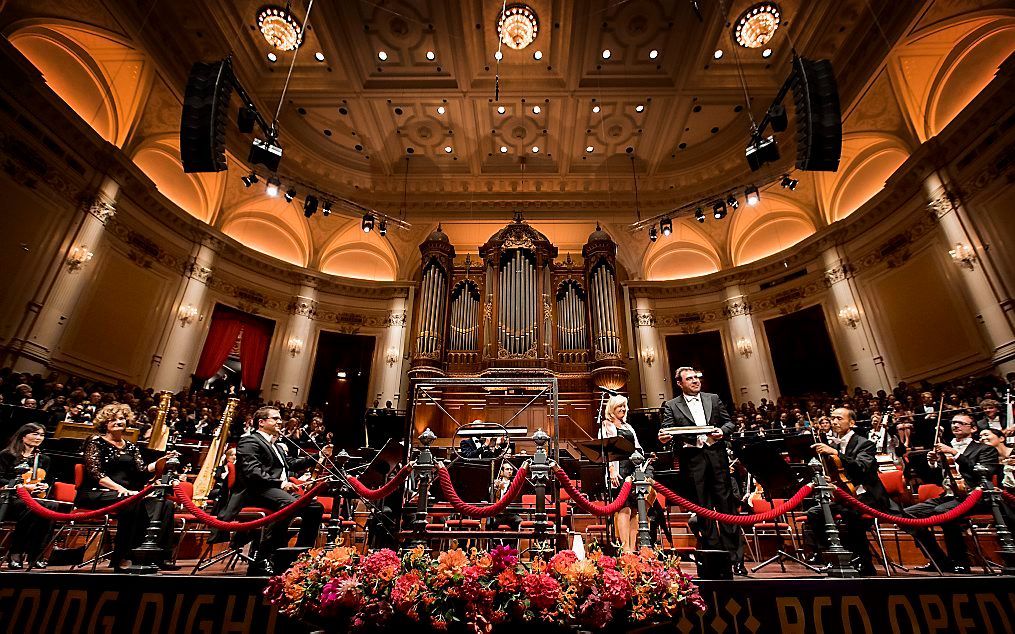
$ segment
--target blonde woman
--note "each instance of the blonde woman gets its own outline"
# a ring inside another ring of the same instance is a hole
[[[142,488],[156,470],[157,462],[145,464],[138,447],[123,437],[126,427],[135,420],[133,411],[126,404],[114,403],[101,408],[95,415],[94,424],[97,434],[84,442],[84,479],[76,494],[75,505],[88,509],[105,507],[126,496],[132,495]],[[117,525],[110,565],[115,569],[123,569],[131,565],[127,558],[131,551],[142,543],[150,518],[160,518],[160,544],[165,550],[171,537],[174,521],[172,503],[162,498],[147,497],[142,501],[117,512]]]
[[[599,434],[600,438],[622,437],[633,442],[637,450],[642,450],[634,428],[627,423],[628,399],[620,395],[614,395],[607,402]],[[635,552],[637,540],[636,496],[631,495],[626,506],[613,517],[616,531],[625,552]],[[609,462],[609,480],[612,493],[616,495],[623,481],[634,472],[634,464],[628,459]]]

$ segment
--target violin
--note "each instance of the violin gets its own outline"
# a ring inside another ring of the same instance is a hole
[[[22,484],[27,485],[36,485],[32,493],[33,497],[44,498],[48,492],[48,485],[44,484],[47,474],[45,469],[39,467],[39,452],[35,451],[31,469],[22,474]]]
[[[942,461],[941,465],[945,474],[946,484],[955,495],[963,495],[968,494],[969,490],[964,477],[961,474],[954,455],[937,451],[936,456]],[[938,408],[935,438],[932,446],[936,447],[940,442],[942,428],[941,423],[943,411],[944,396],[942,395]]]
[[[836,454],[824,455],[826,454],[817,454],[819,460],[823,466],[826,478],[835,485],[845,490],[852,495],[856,496],[856,487],[851,481],[846,472],[840,456]],[[811,430],[815,444],[827,444],[822,442],[820,437],[822,434],[811,424]],[[808,414],[808,420],[810,423],[810,418]]]

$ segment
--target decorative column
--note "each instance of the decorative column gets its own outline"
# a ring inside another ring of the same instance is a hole
[[[314,334],[313,321],[317,313],[317,289],[312,279],[307,279],[298,292],[291,300],[288,309],[289,315],[281,341],[282,347],[277,356],[277,364],[269,386],[274,393],[269,396],[271,400],[277,399],[283,402],[304,403],[307,397],[307,383],[309,379]]]
[[[194,371],[201,353],[200,344],[211,322],[205,318],[210,315],[214,306],[207,300],[208,288],[217,254],[214,248],[218,240],[208,239],[197,247],[186,268],[182,292],[174,308],[164,348],[153,356],[148,383],[156,390],[178,391],[190,385],[190,377]]]
[[[102,183],[91,200],[86,203],[81,223],[60,252],[53,276],[48,278],[28,307],[28,312],[37,314],[33,320],[30,316],[24,337],[11,342],[11,348],[15,355],[14,368],[18,371],[42,372],[47,368],[81,296],[83,290],[92,279],[95,263],[91,261],[96,254],[101,258],[101,246],[105,225],[115,216],[115,204],[119,189],[119,184],[107,177]]]
[[[405,346],[408,306],[406,297],[395,297],[390,300],[386,332],[381,339],[381,360],[382,364],[378,386],[378,399],[382,405],[389,399],[397,407],[400,400],[401,383],[404,373],[403,366],[406,360],[404,352]]]
[[[843,377],[849,388],[861,387],[872,392],[882,389],[890,392],[892,388],[885,362],[877,346],[870,317],[864,309],[856,286],[852,268],[839,247],[834,246],[823,252],[822,257],[825,269],[825,282],[830,292],[830,305],[835,317],[829,325],[832,334],[839,344],[837,348],[841,357],[840,361],[845,371]]]
[[[1003,307],[1011,301],[1000,293],[1000,286],[993,284],[985,269],[981,256],[984,252],[983,245],[979,242],[971,229],[972,223],[960,197],[955,192],[956,188],[945,182],[943,174],[935,173],[929,176],[924,185],[929,201],[928,205],[938,219],[940,230],[949,247],[949,254],[959,269],[957,279],[964,289],[985,341],[992,351],[991,361],[996,365],[1002,374],[1015,370],[1015,327]]]
[[[665,346],[656,327],[656,319],[653,312],[654,303],[650,298],[637,297],[633,316],[642,393],[643,407],[660,407],[667,399],[667,378],[665,356]]]
[[[733,383],[731,387],[736,404],[752,401],[757,405],[762,397],[771,400],[776,396],[770,388],[771,382],[769,377],[771,362],[765,353],[768,347],[761,345],[758,333],[751,315],[751,307],[739,284],[724,288],[725,304],[723,311],[728,321],[732,352],[728,356]]]

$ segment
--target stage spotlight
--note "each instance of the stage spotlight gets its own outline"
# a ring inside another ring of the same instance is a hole
[[[745,152],[748,163],[752,171],[757,171],[764,164],[779,160],[780,154],[777,144],[773,136],[769,136],[747,146]]]
[[[378,227],[379,235],[383,237],[386,236],[387,230],[386,220],[380,220]]]
[[[753,185],[745,189],[745,197],[746,201],[749,206],[753,206],[757,205],[760,200],[760,194],[757,187]]]
[[[332,209],[332,201],[326,200],[323,204],[322,215],[326,217],[330,216]]]
[[[717,200],[713,202],[713,215],[715,219],[720,220],[726,217],[727,213],[727,208],[725,204],[721,199],[717,199]]]
[[[664,216],[660,221],[660,230],[663,235],[667,237],[672,234],[672,221],[669,216]]]
[[[783,175],[780,183],[781,187],[794,191],[798,184],[798,180],[790,178],[788,175]]]
[[[736,197],[732,193],[727,196],[726,203],[729,209],[734,210],[738,209],[739,203]]]
[[[281,184],[280,180],[276,177],[270,177],[267,182],[265,192],[268,196],[277,198]]]
[[[699,206],[695,211],[695,219],[700,223],[704,223],[705,219],[705,215],[703,209]]]
[[[249,188],[254,184],[258,182],[258,178],[256,173],[251,172],[249,175],[241,177],[241,181],[242,181],[245,187]]]
[[[656,226],[653,225],[649,231],[649,238],[652,243],[656,242],[658,238],[658,234]]]
[[[251,148],[248,157],[248,162],[253,165],[263,165],[267,170],[272,172],[277,171],[279,164],[283,154],[283,150],[274,139],[265,140],[255,137],[252,142]]]
[[[284,196],[286,201],[287,202],[291,202],[295,197],[297,192],[296,192],[295,188],[290,187],[286,192]]]
[[[311,194],[308,194],[305,199],[304,204],[304,214],[306,218],[311,218],[316,211],[318,206],[318,201],[317,197]],[[327,215],[327,212],[324,214]]]
[[[364,233],[368,233],[372,231],[374,224],[375,219],[373,215],[368,212],[363,216],[362,220],[361,227]]]

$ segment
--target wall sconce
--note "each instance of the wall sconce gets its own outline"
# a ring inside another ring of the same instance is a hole
[[[977,257],[973,249],[969,246],[963,243],[955,243],[954,248],[949,251],[949,255],[955,263],[962,267],[972,271],[974,268],[974,263]]]
[[[188,304],[180,305],[178,312],[178,319],[181,323],[181,327],[185,327],[193,322],[198,316],[198,310],[195,306]]]
[[[393,347],[388,348],[385,354],[385,361],[390,367],[397,363],[399,359],[399,354],[398,349],[392,346]]]
[[[650,368],[656,359],[656,351],[654,347],[650,346],[642,350],[642,359]]]
[[[860,316],[856,306],[848,306],[841,309],[838,314],[840,322],[845,326],[855,329],[860,322]]]
[[[742,337],[737,339],[735,343],[738,353],[742,356],[746,357],[750,357],[753,352],[753,346],[750,340]]]
[[[300,338],[296,337],[291,337],[288,342],[288,350],[291,357],[295,357],[297,355],[302,353],[304,345],[304,341]]]
[[[71,250],[66,259],[66,263],[70,271],[76,271],[81,269],[86,263],[92,259],[94,255],[93,252],[89,251],[87,245],[80,245]]]

